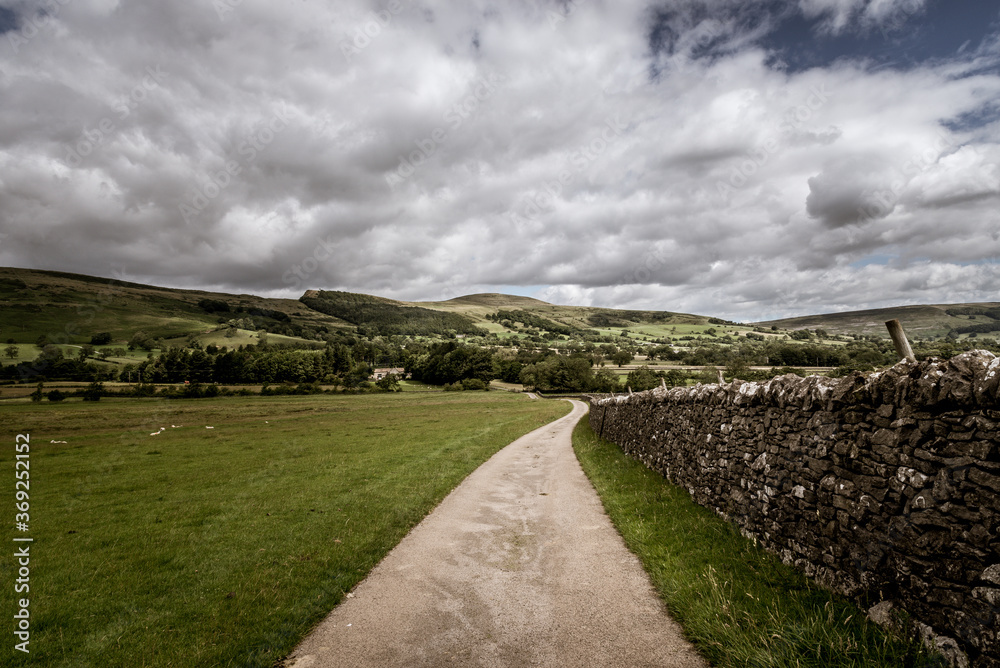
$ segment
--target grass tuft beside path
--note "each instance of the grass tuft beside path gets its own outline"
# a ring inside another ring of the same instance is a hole
[[[15,434],[30,433],[30,537],[30,656],[13,651],[14,594],[6,595],[0,609],[7,621],[8,640],[0,651],[0,665],[15,665],[15,659],[45,666],[268,666],[285,654],[417,523],[455,486],[495,452],[523,434],[569,412],[569,403],[532,401],[509,393],[465,393],[348,396],[264,397],[199,400],[104,400],[98,403],[15,405],[0,410],[0,433],[7,462],[12,462]],[[6,584],[15,581],[13,558],[0,559],[0,575]],[[14,489],[13,465],[7,485]],[[4,531],[10,546],[13,531]]]
[[[937,666],[913,643],[888,636],[850,602],[819,587],[738,533],[734,527],[690,499],[688,493],[624,454],[617,446],[596,436],[584,418],[573,433],[574,448],[584,470],[602,498],[603,505],[631,551],[638,556],[674,618],[683,626],[685,634],[714,666],[760,668],[898,667]]]

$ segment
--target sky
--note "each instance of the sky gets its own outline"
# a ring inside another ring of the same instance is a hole
[[[307,289],[348,290],[407,300],[440,300],[480,292],[520,294],[562,304],[679,311],[745,321],[907,304],[1000,301],[1000,2],[993,0],[675,0],[669,1],[553,0],[205,0],[189,3],[148,0],[0,0],[0,266],[61,270],[167,286],[297,298]]]

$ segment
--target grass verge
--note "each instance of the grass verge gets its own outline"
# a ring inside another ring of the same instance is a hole
[[[9,638],[0,651],[0,665],[15,665],[15,657],[46,666],[268,666],[285,654],[440,500],[483,461],[520,435],[568,412],[567,402],[537,402],[506,393],[403,393],[390,395],[224,398],[208,400],[103,400],[97,404],[14,404],[0,411],[0,438],[9,461],[13,461],[15,434],[30,433],[30,534],[31,538],[30,593],[18,595],[30,599],[30,656],[14,653],[11,632],[15,595],[2,597]],[[13,586],[16,561],[10,556],[0,559],[2,581]],[[6,488],[14,495],[13,468]],[[3,533],[11,546],[12,526]]]
[[[574,448],[582,466],[601,497],[605,508],[630,550],[636,553],[674,618],[683,626],[685,634],[714,666],[763,668],[914,667],[939,665],[914,642],[890,636],[868,620],[863,612],[849,601],[822,588],[739,534],[733,526],[691,500],[688,493],[624,454],[616,445],[596,436],[585,419],[579,423],[573,435]]]

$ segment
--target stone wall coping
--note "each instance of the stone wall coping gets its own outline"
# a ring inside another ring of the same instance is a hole
[[[854,403],[909,405],[917,410],[924,408],[953,409],[967,408],[994,409],[1000,405],[1000,357],[984,350],[973,350],[946,360],[931,358],[922,362],[901,361],[891,368],[869,373],[855,372],[842,378],[815,376],[801,377],[790,373],[764,382],[735,380],[724,384],[701,384],[689,387],[657,388],[628,395],[589,395],[592,405],[663,403],[680,404],[692,403],[736,405],[747,404],[769,404],[780,408],[792,406],[805,410],[816,409],[829,410]]]

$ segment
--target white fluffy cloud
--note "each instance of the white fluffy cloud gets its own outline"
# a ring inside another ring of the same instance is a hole
[[[892,303],[996,299],[1000,124],[987,122],[1000,100],[997,51],[988,45],[902,71],[851,59],[797,73],[777,67],[758,39],[779,20],[730,2],[694,3],[669,15],[645,3],[449,2],[431,0],[271,3],[260,0],[218,0],[196,6],[128,1],[56,1],[44,15],[33,2],[5,3],[18,17],[18,28],[0,36],[0,264],[105,274],[125,270],[134,280],[292,296],[309,287],[348,289],[408,299],[440,299],[478,291],[516,289],[555,301],[700,312],[745,319]],[[834,33],[915,13],[923,6],[914,1],[800,0],[796,7]]]

